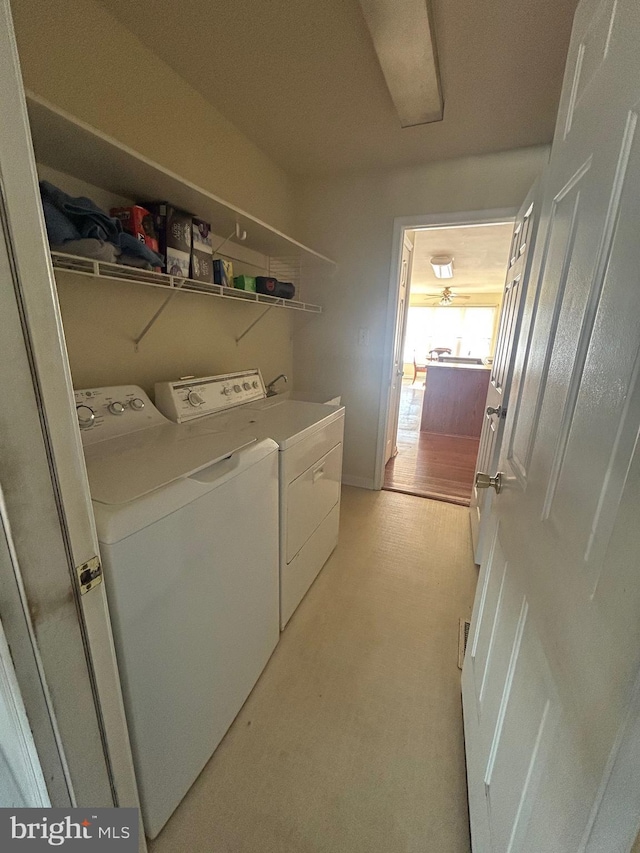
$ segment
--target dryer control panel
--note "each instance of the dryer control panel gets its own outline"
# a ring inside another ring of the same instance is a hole
[[[158,409],[171,420],[180,423],[233,408],[239,405],[265,398],[266,392],[260,370],[256,368],[249,370],[201,378],[189,378],[171,382],[155,383],[155,398]]]
[[[77,390],[74,392],[77,417],[80,428],[83,445],[88,445],[153,426],[167,424],[167,419],[158,411],[141,387],[133,385],[126,385]]]

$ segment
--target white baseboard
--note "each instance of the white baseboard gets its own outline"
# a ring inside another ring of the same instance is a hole
[[[342,480],[342,484],[344,485],[367,489],[371,490],[375,490],[375,487],[373,478],[358,477],[354,477],[347,475],[343,475]]]

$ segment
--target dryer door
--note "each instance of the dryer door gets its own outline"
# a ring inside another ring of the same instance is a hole
[[[339,502],[340,492],[342,457],[342,444],[338,444],[312,465],[288,486],[286,503],[287,511],[286,562],[290,563],[331,510]]]

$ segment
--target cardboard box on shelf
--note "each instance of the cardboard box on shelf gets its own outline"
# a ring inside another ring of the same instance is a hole
[[[190,277],[195,280],[209,283],[213,283],[213,260],[210,254],[203,253],[194,248],[191,254],[191,270]]]
[[[212,246],[212,242],[211,227],[209,223],[197,218],[192,218],[192,244],[193,248],[198,250],[203,253],[207,253],[211,256],[213,251]]]
[[[213,262],[214,282],[225,287],[233,287],[233,267],[232,262],[222,259],[215,259]]]
[[[190,263],[191,257],[189,253],[184,252],[168,247],[166,248],[166,272],[171,276],[189,278],[190,270]]]
[[[192,241],[192,215],[182,211],[165,202],[158,203],[147,203],[146,207],[152,215],[154,227],[158,236],[159,252],[165,259],[164,271],[172,275],[188,277],[191,257]]]
[[[132,235],[142,242],[151,250],[157,252],[159,251],[159,246],[158,239],[154,224],[154,218],[150,211],[144,207],[139,205],[135,205],[128,207],[111,208],[110,213],[111,217],[118,219],[121,223],[124,231]]]
[[[213,269],[212,246],[211,227],[209,223],[197,218],[192,218],[191,278],[193,279],[210,283],[213,282]]]

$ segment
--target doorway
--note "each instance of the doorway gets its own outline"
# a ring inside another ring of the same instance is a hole
[[[495,350],[499,317],[513,227],[513,216],[488,213],[474,222],[419,223],[402,227],[402,246],[406,248],[407,232],[412,246],[412,260],[406,288],[402,279],[405,263],[395,284],[393,370],[389,403],[382,488],[468,506],[470,501],[491,364]]]

